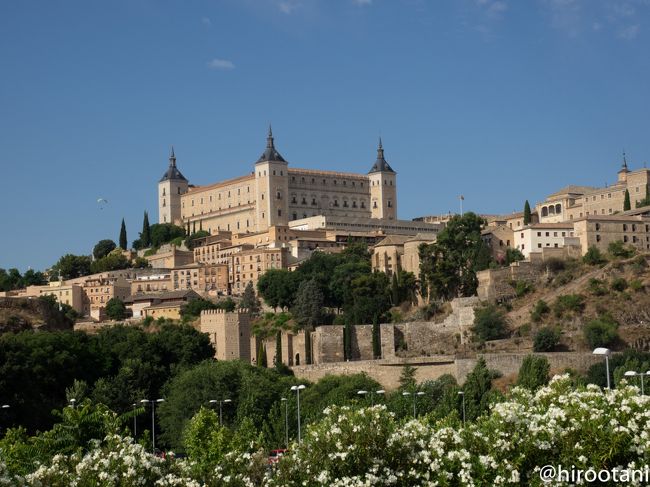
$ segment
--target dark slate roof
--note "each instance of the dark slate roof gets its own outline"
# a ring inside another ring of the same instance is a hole
[[[274,147],[274,140],[271,127],[269,125],[269,130],[267,138],[267,145],[265,150],[260,157],[257,162],[265,162],[269,161],[274,162],[287,162]]]
[[[390,166],[384,157],[384,151],[382,145],[381,139],[380,137],[377,152],[377,158],[369,173],[380,172],[385,172],[396,173]]]
[[[171,153],[169,159],[169,167],[165,172],[160,180],[160,182],[168,180],[180,180],[187,181],[187,180],[178,169],[176,166],[176,159],[173,148],[172,146]]]

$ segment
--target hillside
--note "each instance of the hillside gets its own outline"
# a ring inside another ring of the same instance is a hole
[[[40,299],[16,298],[0,298],[0,333],[18,331],[31,329],[46,330],[65,330],[72,329],[72,322],[49,301]]]
[[[515,337],[492,344],[491,348],[508,349],[532,348],[532,340],[537,331],[544,327],[553,327],[561,332],[560,350],[585,351],[591,348],[584,336],[584,328],[590,321],[604,317],[617,323],[619,339],[610,344],[611,348],[618,349],[630,347],[646,350],[650,349],[650,267],[648,263],[650,253],[626,259],[615,260],[596,266],[590,266],[578,261],[570,261],[566,263],[553,262],[538,280],[530,286],[530,290],[508,304],[507,320]],[[540,300],[547,304],[548,311],[544,305],[539,305]]]

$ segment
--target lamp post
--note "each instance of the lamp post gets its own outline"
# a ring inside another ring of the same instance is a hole
[[[374,406],[374,395],[376,394],[380,395],[385,393],[385,390],[381,389],[383,390],[371,391],[360,390],[356,393],[359,395],[366,396],[364,395],[369,394],[371,399],[371,406]]]
[[[285,441],[286,447],[288,450],[289,445],[288,432],[288,402],[287,398],[283,397],[282,396],[281,401],[284,402],[285,408]]]
[[[220,426],[223,426],[223,404],[232,402],[231,399],[226,399],[222,400],[210,400],[209,403],[212,404],[218,403],[219,405],[219,410]]]
[[[76,400],[75,398],[71,398],[69,401],[70,406],[74,409],[75,409]]]
[[[301,427],[300,404],[300,390],[304,390],[306,386],[301,384],[302,385],[295,385],[290,388],[290,390],[295,391],[297,395],[297,415],[298,437],[298,442],[300,445],[301,441]]]
[[[158,399],[154,400],[142,399],[140,402],[144,404],[150,403],[152,408],[152,453],[155,454],[155,407],[156,403],[161,403],[165,401],[164,399]]]
[[[426,394],[425,393],[420,391],[420,392],[411,393],[406,391],[401,394],[404,396],[413,396],[413,416],[415,419],[416,415],[416,400],[418,396],[422,396]]]
[[[596,355],[605,356],[607,383],[607,389],[611,389],[610,379],[609,366],[609,356],[611,355],[611,351],[608,349],[603,347],[599,347],[599,348],[594,349],[593,354]]]
[[[10,408],[11,406],[7,404],[4,404],[1,406],[0,407],[2,410],[6,410]]]
[[[133,409],[133,420],[134,430],[133,436],[134,434],[134,441],[137,437],[137,420],[136,411],[137,403],[132,403]]]
[[[463,424],[465,427],[466,417],[465,400],[465,396],[464,391],[459,391],[458,394],[459,395],[462,397],[462,414]]]
[[[644,395],[644,376],[647,374],[642,373],[638,373],[635,371],[626,371],[623,376],[630,377],[636,377],[636,376],[640,377],[641,385],[641,395]]]

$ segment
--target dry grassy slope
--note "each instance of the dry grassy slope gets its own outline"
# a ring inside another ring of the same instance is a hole
[[[18,298],[0,298],[0,333],[8,331],[18,331],[28,329],[45,329],[49,330],[60,329],[70,329],[70,325],[66,323],[52,313],[45,304],[36,299]]]
[[[645,256],[645,266],[639,264],[638,257],[610,262],[604,266],[596,268],[580,265],[571,270],[576,277],[565,285],[557,286],[552,283],[559,277],[550,278],[546,276],[540,279],[534,292],[512,302],[513,309],[507,315],[511,328],[516,329],[531,321],[530,314],[537,301],[542,299],[552,307],[558,296],[570,294],[582,294],[585,299],[585,309],[582,314],[565,316],[558,318],[551,312],[538,324],[533,324],[533,328],[548,325],[560,326],[563,332],[563,341],[571,349],[581,349],[585,347],[582,337],[582,327],[586,322],[604,312],[610,313],[621,325],[619,333],[626,344],[638,348],[650,349],[650,269],[647,265],[650,253]],[[628,283],[636,279],[643,284],[643,288],[637,291],[628,288],[624,293],[611,289],[611,281],[619,277],[624,278]],[[590,291],[589,284],[591,279],[602,280],[606,293],[601,296],[596,296]]]

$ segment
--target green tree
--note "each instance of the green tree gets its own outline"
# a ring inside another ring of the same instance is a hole
[[[631,205],[630,196],[628,189],[626,189],[625,192],[623,208],[623,211],[628,211],[631,209]]]
[[[344,311],[352,324],[364,324],[379,323],[390,308],[390,295],[389,280],[385,273],[381,272],[375,272],[371,274],[358,277],[351,282],[352,296],[352,301],[344,307]]]
[[[534,390],[547,384],[549,380],[550,365],[546,357],[542,356],[529,355],[524,358],[518,374],[517,385],[532,390]]]
[[[523,222],[524,226],[529,225],[531,222],[531,209],[528,200],[525,201],[523,216]]]
[[[127,250],[127,244],[128,246],[126,227],[125,222],[123,217],[121,224],[120,232],[119,237],[119,247],[123,250]]]
[[[259,313],[260,307],[260,302],[256,295],[254,287],[252,281],[249,281],[246,286],[239,305],[239,309],[248,309],[250,313],[255,314]]]
[[[473,420],[477,418],[482,414],[488,411],[490,399],[489,393],[492,387],[492,374],[488,369],[485,361],[481,356],[478,360],[474,368],[468,375],[462,388],[465,397],[466,409],[466,419]]]
[[[204,230],[200,230],[195,232],[188,236],[185,240],[185,245],[188,249],[193,250],[197,244],[199,239],[202,239],[211,235],[209,232]]]
[[[611,242],[608,246],[608,251],[611,256],[621,258],[629,258],[633,256],[635,252],[633,248],[626,246],[622,241],[618,240],[618,241]]]
[[[261,367],[265,367],[265,369],[268,365],[266,347],[264,341],[261,341],[260,345],[258,349],[257,360],[257,365]]]
[[[150,247],[152,243],[151,230],[149,222],[148,214],[145,210],[144,214],[142,230],[140,234],[139,241],[141,248],[146,248]]]
[[[109,254],[92,262],[90,267],[91,273],[98,273],[116,270],[126,269],[132,266],[129,261],[120,250],[112,252]]]
[[[320,287],[314,278],[300,283],[292,310],[292,314],[298,326],[304,329],[312,329],[316,326],[322,324],[324,315],[323,311],[324,301],[324,296]]]
[[[520,250],[512,248],[507,248],[505,255],[504,265],[507,266],[515,262],[521,261],[526,259]]]
[[[177,239],[182,240],[185,236],[185,229],[182,227],[174,225],[170,223],[163,223],[161,224],[154,224],[150,226],[151,246],[155,248],[159,247],[164,244],[171,243]]]
[[[94,247],[93,252],[93,257],[97,260],[102,258],[106,256],[112,252],[116,247],[115,242],[109,239],[103,239],[98,242]]]
[[[215,309],[219,309],[216,303],[203,298],[199,298],[195,299],[191,299],[185,304],[181,306],[180,314],[182,319],[185,321],[192,321],[200,317],[201,311]]]
[[[416,379],[416,368],[409,364],[407,364],[402,367],[402,370],[399,379],[399,390],[412,390],[417,386]]]
[[[444,230],[439,233],[436,242],[428,245],[422,244],[419,249],[420,259],[420,274],[423,290],[430,298],[449,299],[459,296],[470,296],[475,294],[478,284],[476,272],[488,268],[490,261],[490,250],[481,238],[481,229],[484,223],[482,218],[473,213],[469,212],[461,216],[455,216],[448,223]]]
[[[636,208],[638,208],[650,205],[650,185],[646,184],[645,191],[645,195],[644,199],[636,202]]]
[[[497,306],[491,304],[487,304],[483,306],[475,309],[475,314],[473,331],[480,341],[485,341],[505,338],[507,334],[507,325],[505,315]]]
[[[285,269],[270,269],[263,274],[259,279],[257,284],[259,293],[270,307],[283,309],[289,308],[293,305],[299,282],[297,273],[291,272]]]
[[[618,331],[617,333],[618,323],[609,315],[603,315],[588,322],[584,329],[584,336],[591,348],[604,347],[610,346],[612,344],[618,339]]]
[[[600,265],[606,261],[600,250],[595,246],[590,246],[587,251],[583,257],[583,262],[589,265]]]
[[[553,352],[560,342],[560,333],[557,329],[549,327],[543,327],[535,335],[533,341],[533,348],[535,352]]]
[[[131,263],[131,267],[139,269],[142,269],[151,267],[151,266],[149,262],[146,258],[142,257],[136,257]]]
[[[50,279],[54,280],[58,279],[59,272],[62,279],[66,280],[85,276],[91,274],[91,260],[90,256],[79,256],[71,254],[66,254],[60,258],[58,262],[53,266],[50,275]]]
[[[127,316],[127,311],[124,302],[120,298],[114,297],[107,302],[105,310],[108,317],[113,320],[124,320]]]
[[[275,367],[279,367],[283,362],[282,361],[282,333],[281,331],[277,331],[276,336],[276,347],[274,361],[274,365]]]

